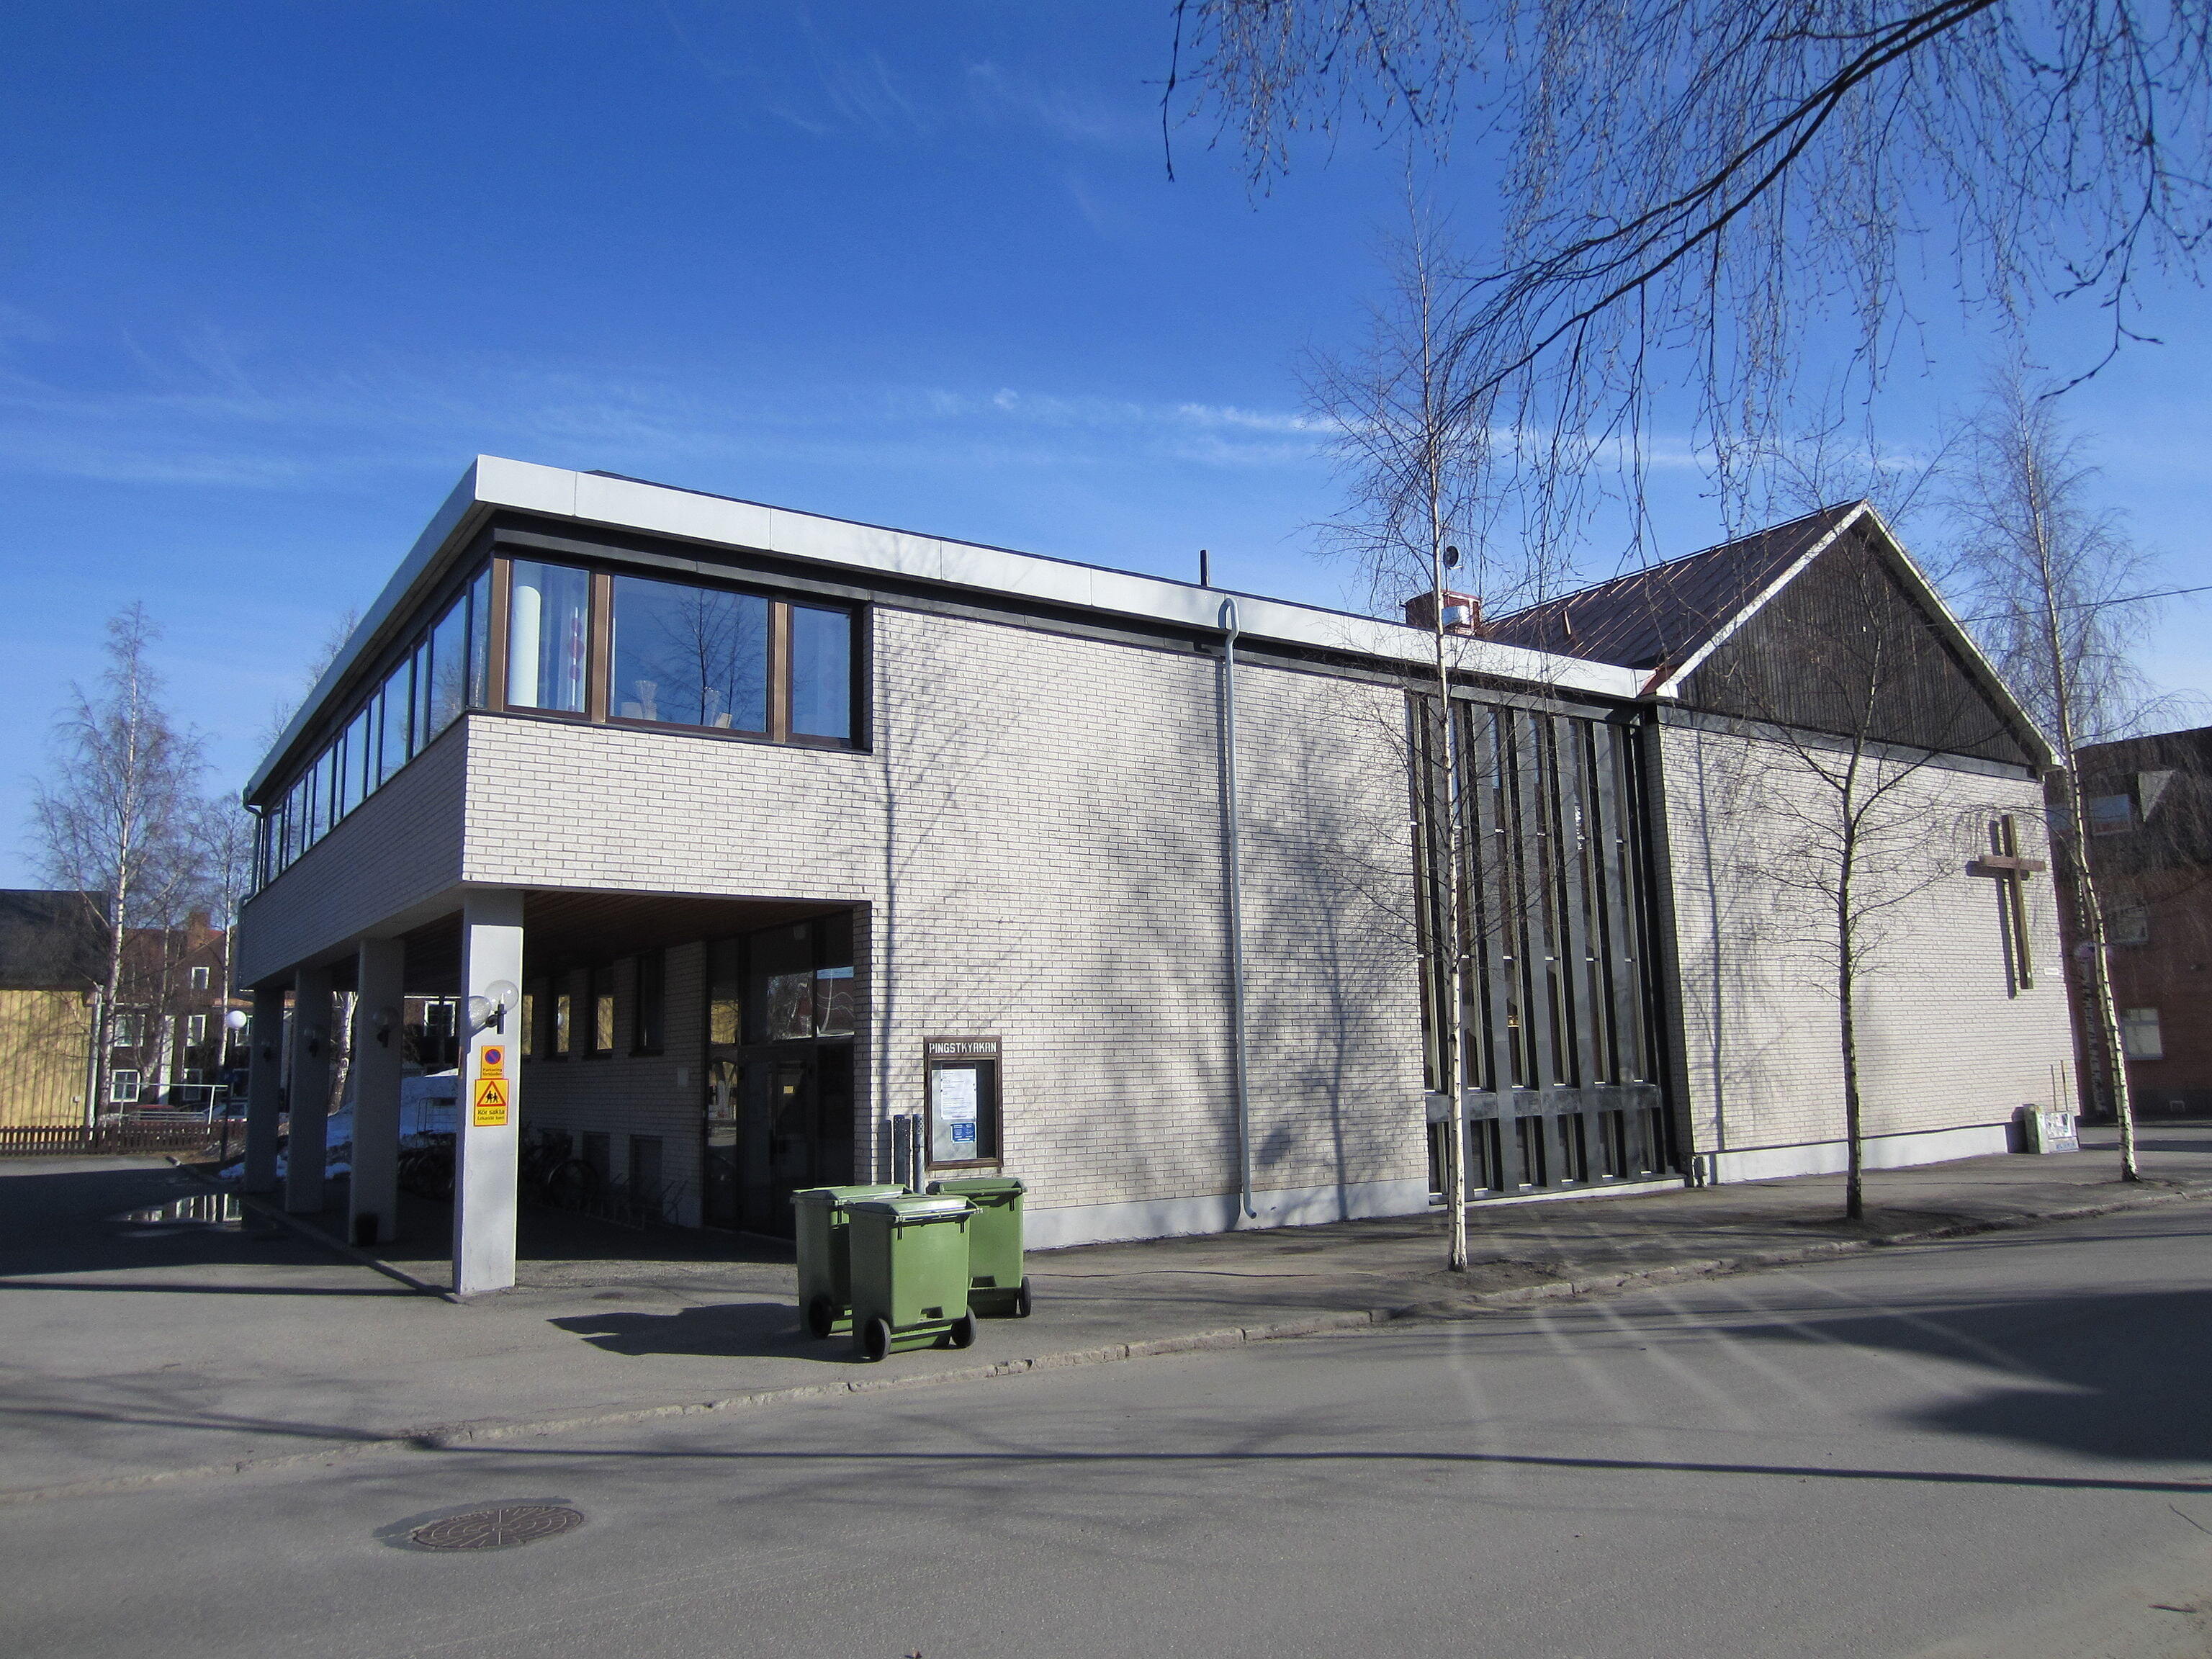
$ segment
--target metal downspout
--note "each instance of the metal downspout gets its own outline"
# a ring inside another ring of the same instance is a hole
[[[1246,994],[1241,881],[1241,843],[1237,767],[1236,649],[1240,627],[1236,601],[1224,599],[1218,613],[1225,640],[1220,674],[1218,750],[1222,787],[1222,808],[1231,998],[1233,1083],[1236,1104],[1240,1182],[1240,1206],[1244,1219],[1256,1219],[1253,1194],[1249,1081]]]

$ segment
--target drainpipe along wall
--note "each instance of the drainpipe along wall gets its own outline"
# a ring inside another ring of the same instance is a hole
[[[1225,644],[1218,673],[1218,748],[1228,950],[1231,981],[1232,1069],[1238,1150],[1240,1221],[1257,1218],[1253,1191],[1249,1107],[1245,972],[1242,912],[1241,842],[1237,759],[1236,650],[1241,626],[1235,599],[1224,599],[1218,612]]]

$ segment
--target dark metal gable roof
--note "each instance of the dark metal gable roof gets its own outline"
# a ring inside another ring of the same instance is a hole
[[[1642,670],[1678,665],[1706,644],[1809,550],[1863,509],[1864,502],[1835,505],[1741,538],[1616,578],[1564,598],[1486,621],[1485,636],[1505,643]]]
[[[0,890],[0,989],[82,989],[100,981],[102,973],[101,927],[96,920],[98,896],[71,890]]]

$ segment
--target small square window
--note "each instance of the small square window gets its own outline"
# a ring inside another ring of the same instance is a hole
[[[2124,1010],[2121,1024],[2124,1051],[2127,1058],[2136,1060],[2157,1060],[2164,1058],[2159,1011],[2156,1007],[2138,1007]]]
[[[2100,835],[2124,832],[2133,828],[2133,810],[2130,798],[2124,794],[2091,796],[2087,802],[2090,830],[2093,834]]]
[[[138,1070],[118,1068],[111,1073],[110,1092],[111,1104],[132,1104],[139,1101],[141,1074]]]
[[[209,989],[210,980],[210,969],[204,965],[196,965],[190,969],[190,985],[192,989]]]

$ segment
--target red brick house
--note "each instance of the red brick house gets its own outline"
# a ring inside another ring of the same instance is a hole
[[[2112,981],[2135,1110],[2142,1116],[2212,1115],[2212,726],[2084,747],[2080,752],[2081,778],[2092,830],[2090,852],[2105,912]]]

